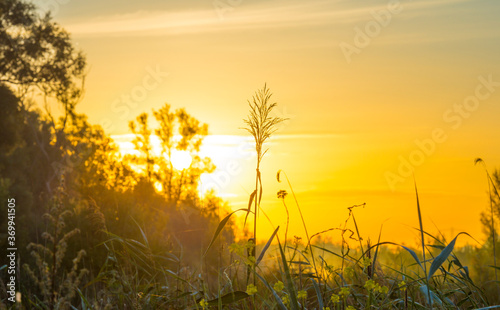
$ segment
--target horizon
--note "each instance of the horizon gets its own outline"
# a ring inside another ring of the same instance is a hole
[[[163,2],[151,0],[142,3],[109,1],[104,3],[92,0],[83,4],[73,1],[67,3],[34,1],[53,11],[54,19],[70,32],[80,48],[86,53],[90,68],[86,82],[86,95],[76,110],[88,115],[91,123],[102,125],[106,133],[116,137],[128,134],[127,123],[141,113],[157,109],[166,101],[176,108],[182,108],[207,125],[213,137],[243,137],[243,119],[247,114],[247,100],[267,82],[277,106],[277,116],[291,118],[271,140],[270,151],[263,161],[264,190],[263,204],[278,224],[284,213],[275,192],[286,185],[276,183],[276,170],[287,171],[312,230],[319,231],[340,225],[345,218],[347,206],[367,203],[356,215],[373,240],[383,222],[387,240],[398,241],[414,237],[411,227],[417,227],[413,173],[418,187],[425,222],[442,230],[448,238],[461,231],[470,232],[478,241],[485,238],[480,221],[480,213],[488,211],[488,190],[484,168],[474,165],[474,158],[482,158],[491,172],[500,166],[499,123],[500,108],[499,95],[500,68],[498,61],[500,46],[499,1],[450,0],[437,3],[428,1],[309,1],[241,1],[217,7],[212,1]],[[252,186],[253,161],[235,157],[242,170],[219,194],[235,208],[246,205]],[[223,165],[248,138],[238,138],[208,152],[219,166],[214,177],[228,169]],[[301,223],[292,223],[295,234],[302,235]],[[331,219],[316,216],[331,211]],[[267,236],[273,229],[263,223]]]

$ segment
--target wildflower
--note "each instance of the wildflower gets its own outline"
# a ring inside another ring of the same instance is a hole
[[[294,244],[297,248],[301,243],[302,238],[297,236],[294,236]]]
[[[332,295],[330,301],[331,299],[332,303],[337,303],[341,300],[340,299],[339,295],[334,294]]]
[[[283,295],[285,296],[281,296],[283,297],[281,298],[284,305],[288,305],[289,303],[289,299],[288,295]]]
[[[380,287],[379,285],[378,291],[383,294],[387,294],[389,290],[390,289],[386,286],[382,286]]]
[[[279,281],[278,282],[274,284],[274,290],[278,292],[282,291],[284,289],[284,285],[283,282]]]
[[[372,262],[372,260],[370,258],[366,257],[364,257],[362,263],[364,268],[371,266]]]
[[[250,238],[245,244],[245,248],[250,249],[248,250],[253,250],[251,249],[255,248],[255,244],[253,240],[253,238]]]
[[[247,287],[246,293],[249,295],[253,295],[257,293],[257,287],[253,284],[249,284]]]
[[[330,310],[330,307],[323,307],[323,310]]]
[[[236,243],[232,243],[229,247],[229,249],[231,253],[236,252],[237,252],[237,251],[239,247],[240,246]]]
[[[354,269],[350,267],[348,267],[344,269],[344,275],[346,278],[350,278],[352,279],[354,275]]]
[[[348,310],[356,310],[353,306],[349,306],[345,309]]]
[[[287,190],[279,190],[277,193],[277,197],[281,199],[283,199],[289,194],[285,191]]]
[[[407,287],[406,288],[406,283],[403,279],[403,281],[401,281],[398,285],[399,288],[403,291],[405,291]]]
[[[345,297],[349,295],[350,293],[350,288],[348,287],[342,287],[339,293],[340,296]]]
[[[230,252],[232,253],[236,253],[238,255],[243,257],[244,255],[244,248],[237,243],[232,243],[229,247]]]
[[[298,299],[306,299],[307,297],[307,291],[301,290],[299,291],[298,292],[298,296],[297,294]]]
[[[248,266],[252,266],[255,265],[256,261],[255,256],[248,256],[245,261],[245,264],[250,265]]]
[[[373,290],[376,286],[375,282],[372,280],[367,280],[364,285],[365,288],[369,291]]]
[[[208,302],[204,299],[202,299],[199,303],[200,306],[204,309],[206,309],[208,306]]]

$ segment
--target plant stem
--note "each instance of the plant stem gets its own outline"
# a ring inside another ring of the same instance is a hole
[[[259,187],[260,161],[260,156],[261,156],[260,152],[256,155],[258,156],[257,160],[256,175],[255,194],[256,193],[254,201],[254,235],[253,234],[254,242],[254,251],[256,257],[257,235],[257,215],[259,204],[258,200],[259,194],[259,190],[258,192]],[[256,285],[256,266],[254,263],[253,268],[253,284]]]

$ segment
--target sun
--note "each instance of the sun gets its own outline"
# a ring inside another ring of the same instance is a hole
[[[174,150],[172,152],[170,160],[174,168],[178,170],[183,170],[189,168],[192,162],[192,158],[191,154],[187,151],[182,151]]]

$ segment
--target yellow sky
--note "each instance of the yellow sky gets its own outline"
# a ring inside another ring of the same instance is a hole
[[[51,6],[56,20],[72,33],[74,39],[87,55],[90,68],[86,83],[86,96],[77,109],[89,115],[90,122],[102,124],[108,133],[117,136],[128,133],[127,122],[142,112],[150,112],[168,101],[174,108],[185,107],[187,111],[210,126],[211,137],[207,138],[205,151],[219,167],[209,182],[223,183],[228,161],[242,168],[218,189],[234,209],[245,205],[253,184],[254,160],[246,151],[248,139],[240,128],[248,111],[246,100],[267,82],[278,104],[277,115],[291,118],[269,143],[270,150],[263,163],[264,190],[263,207],[277,225],[284,225],[284,210],[276,196],[278,189],[290,189],[276,182],[276,170],[283,169],[289,175],[311,233],[341,225],[351,205],[366,203],[356,214],[363,235],[375,239],[383,222],[385,240],[412,243],[417,238],[411,227],[418,226],[413,179],[403,163],[407,161],[414,169],[424,215],[424,225],[434,232],[436,225],[447,237],[465,230],[479,239],[483,238],[479,221],[480,212],[488,209],[485,171],[472,163],[475,157],[483,158],[491,170],[500,166],[500,86],[500,2],[491,0],[403,1],[283,1],[213,1],[209,0],[171,1],[71,1],[62,5],[55,1],[37,1]],[[290,196],[286,199],[291,212],[292,234],[303,235],[297,209]],[[269,235],[273,229],[263,221],[260,225],[261,236]]]

